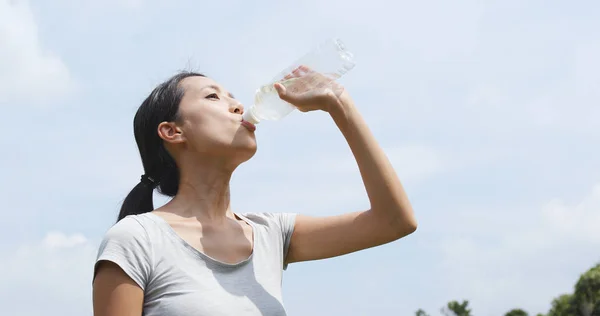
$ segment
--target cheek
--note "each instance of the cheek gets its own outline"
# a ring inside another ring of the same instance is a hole
[[[202,151],[210,150],[212,148],[231,145],[234,140],[237,130],[235,124],[230,119],[215,115],[205,115],[190,122],[188,130],[188,140],[192,146]]]

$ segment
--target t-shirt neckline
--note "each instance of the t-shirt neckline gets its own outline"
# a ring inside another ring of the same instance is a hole
[[[253,239],[252,244],[252,251],[248,257],[236,263],[229,263],[221,261],[208,255],[192,246],[179,235],[165,219],[152,212],[149,212],[144,214],[146,214],[154,220],[167,234],[173,238],[185,248],[194,255],[219,266],[230,268],[235,268],[243,266],[252,260],[256,251],[257,243],[257,230],[253,222],[242,215],[235,213],[233,214],[248,224],[252,229],[252,235]]]

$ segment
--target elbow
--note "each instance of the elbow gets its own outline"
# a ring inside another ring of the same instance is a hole
[[[408,229],[407,227],[408,234],[406,235],[414,233],[417,230],[418,226],[416,219],[412,218],[408,225],[407,223]]]
[[[385,212],[377,212],[381,215],[384,215],[385,219],[381,218],[387,225],[386,234],[389,241],[397,240],[413,233],[417,230],[418,225],[415,217],[411,208],[401,208],[397,210],[392,210],[387,208]]]
[[[410,219],[402,221],[402,223],[399,223],[398,231],[397,233],[400,239],[401,238],[407,236],[413,233],[417,230],[418,225],[415,218],[410,218]]]
[[[390,220],[391,226],[393,231],[394,239],[399,239],[413,233],[417,230],[418,224],[416,219],[414,213],[413,209],[410,203],[404,199],[400,199],[399,201],[395,201],[395,203],[387,203],[387,205],[385,213],[389,216],[388,219]]]
[[[396,239],[400,239],[413,233],[417,230],[418,224],[414,216],[410,215],[411,216],[400,216],[396,219],[394,227],[395,227],[395,235]]]

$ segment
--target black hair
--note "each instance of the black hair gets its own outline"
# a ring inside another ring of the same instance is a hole
[[[144,174],[141,180],[126,197],[121,207],[117,221],[127,216],[145,213],[153,210],[153,192],[156,187],[162,194],[172,197],[177,194],[179,182],[179,170],[174,160],[164,146],[163,141],[158,134],[158,125],[162,122],[173,122],[179,120],[179,106],[184,94],[184,89],[179,85],[184,78],[195,76],[206,77],[202,74],[188,71],[178,73],[156,87],[139,107],[135,115],[133,125],[135,138],[143,164]]]

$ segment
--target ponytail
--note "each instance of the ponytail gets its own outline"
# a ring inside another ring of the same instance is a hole
[[[118,217],[117,222],[129,215],[136,215],[149,212],[154,210],[153,201],[153,192],[156,185],[153,179],[145,175],[143,175],[141,180],[130,192],[125,199],[121,207]]]

